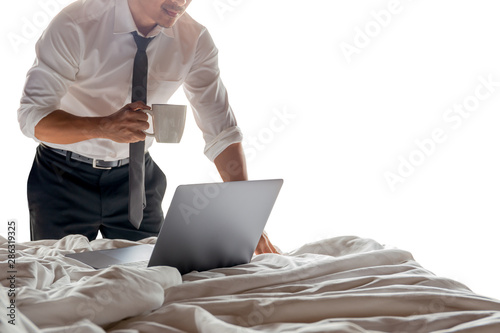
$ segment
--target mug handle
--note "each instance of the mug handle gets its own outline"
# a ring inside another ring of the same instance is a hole
[[[153,131],[152,133],[148,132],[146,130],[142,131],[148,136],[154,137],[155,136],[154,129],[153,127]],[[144,112],[148,114],[153,118],[154,116],[153,112],[151,110],[147,110],[147,109],[145,110],[141,110]],[[154,122],[153,123],[154,125]]]

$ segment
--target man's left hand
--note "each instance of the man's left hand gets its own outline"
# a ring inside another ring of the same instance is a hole
[[[241,141],[230,145],[215,158],[214,162],[224,182],[233,181],[243,181],[248,180],[248,178],[244,153]],[[256,255],[266,253],[272,253],[281,254],[279,250],[271,243],[266,233],[263,232],[256,248],[254,252]]]
[[[257,255],[265,253],[272,253],[281,254],[279,250],[272,244],[267,235],[264,231],[261,236],[257,246],[255,250],[255,254]]]

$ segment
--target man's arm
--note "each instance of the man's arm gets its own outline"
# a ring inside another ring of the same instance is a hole
[[[96,138],[104,138],[123,143],[129,143],[144,140],[146,136],[143,131],[149,128],[148,117],[144,112],[137,111],[141,109],[151,109],[142,102],[137,102],[128,104],[118,111],[109,116],[101,117],[84,117],[76,116],[62,110],[56,110],[40,120],[35,127],[35,137],[41,141],[59,144],[69,144]]]
[[[225,181],[239,181],[248,180],[245,156],[243,150],[241,143],[234,143],[229,146],[215,158],[214,162],[224,182]],[[270,253],[280,253],[273,245],[264,231],[255,250],[255,254]]]
[[[248,180],[245,157],[241,143],[235,143],[230,145],[215,158],[214,162],[223,181],[239,181]]]

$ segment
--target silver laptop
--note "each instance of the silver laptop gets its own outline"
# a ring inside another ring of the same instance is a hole
[[[203,271],[223,267],[228,267],[246,263],[250,261],[266,224],[283,183],[282,179],[244,181],[185,185],[181,185],[176,189],[155,245],[146,244],[117,249],[93,251],[66,255],[98,269],[117,264],[127,264],[139,262],[148,262],[147,266],[156,266],[163,265],[176,267],[182,275],[194,271]]]

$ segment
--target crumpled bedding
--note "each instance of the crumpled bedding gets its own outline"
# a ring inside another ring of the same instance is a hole
[[[460,282],[435,275],[420,266],[408,251],[385,248],[374,240],[350,236],[332,238],[305,245],[294,251],[282,255],[266,254],[255,256],[249,264],[203,272],[192,272],[183,276],[173,267],[154,267],[114,266],[98,271],[76,260],[63,256],[68,253],[113,248],[156,242],[154,237],[137,242],[103,239],[89,242],[84,236],[71,235],[59,240],[48,240],[16,244],[15,283],[16,325],[9,324],[5,315],[0,325],[0,332],[108,332],[121,333],[146,332],[376,332],[500,332],[500,301],[475,294]],[[0,237],[0,280],[5,290],[0,297],[1,306],[4,310],[10,304],[7,295],[9,284],[7,241]]]

